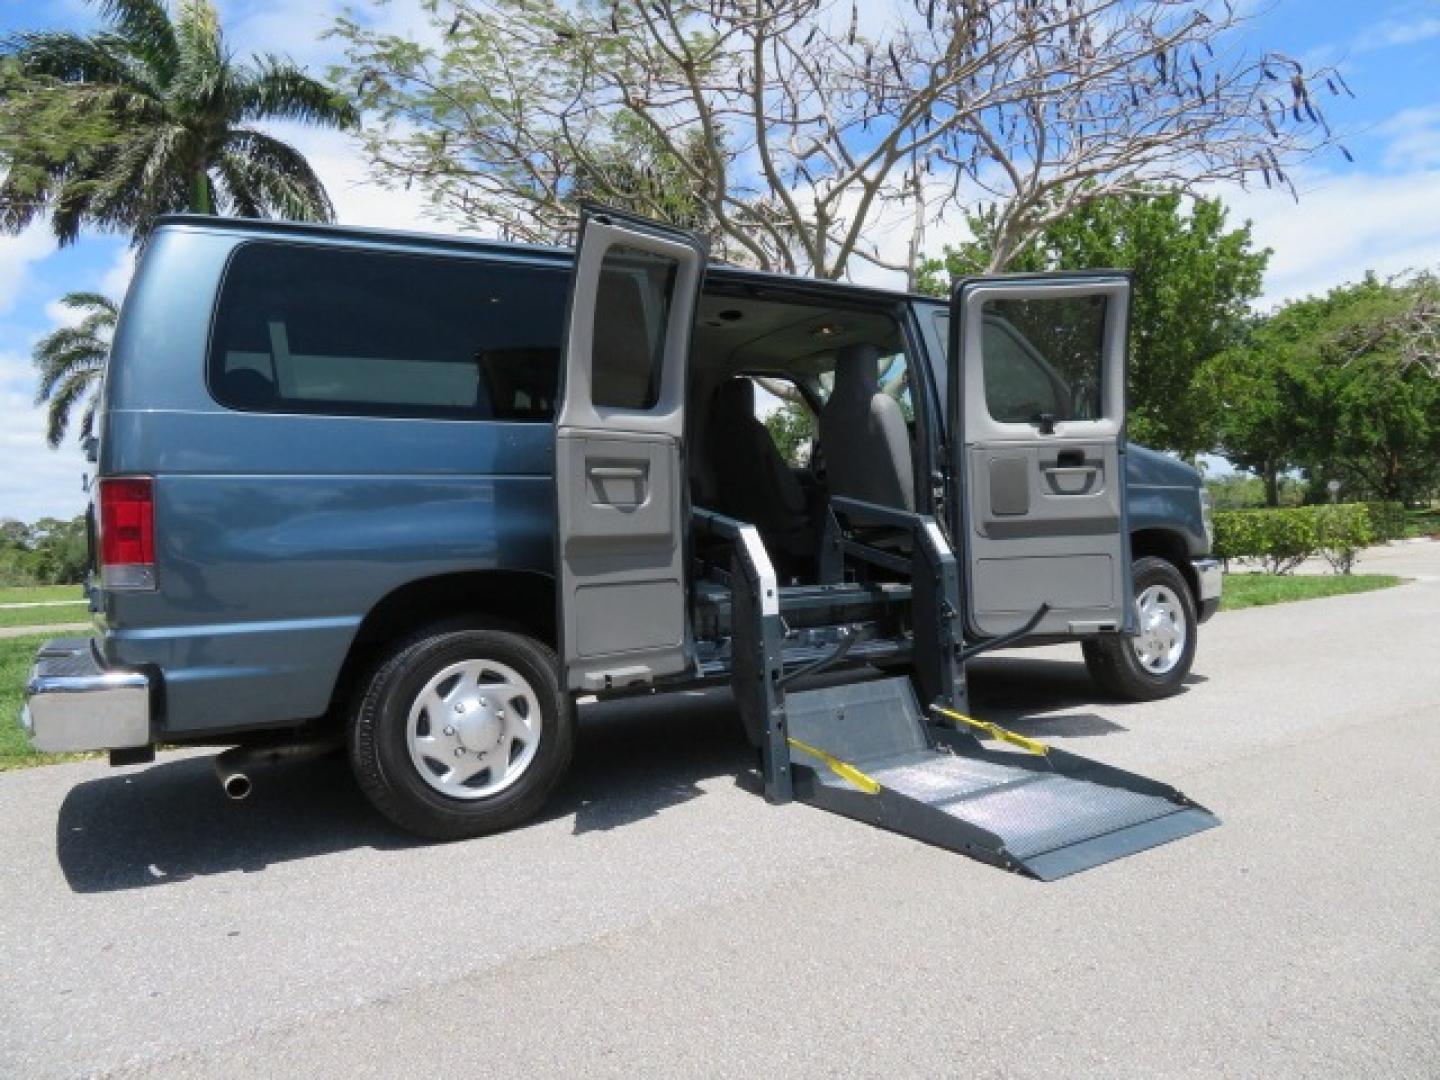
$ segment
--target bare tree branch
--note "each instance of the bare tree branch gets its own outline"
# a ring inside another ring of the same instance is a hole
[[[707,232],[719,257],[767,268],[840,278],[856,260],[914,271],[928,227],[954,209],[983,210],[998,268],[1050,222],[1090,200],[1116,194],[1235,181],[1291,188],[1290,169],[1334,140],[1317,88],[1349,94],[1339,73],[1247,47],[1248,18],[1223,0],[910,0],[888,7],[845,0],[585,0],[558,6],[542,0],[434,0],[431,16],[445,43],[430,48],[340,19],[335,32],[348,43],[349,68],[339,73],[373,122],[365,141],[377,173],[387,183],[419,186],[433,201],[476,225],[531,240],[566,241],[574,229],[576,200],[586,193]],[[891,243],[882,242],[877,223],[891,209],[902,225]]]

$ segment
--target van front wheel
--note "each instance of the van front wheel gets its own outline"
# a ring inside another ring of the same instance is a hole
[[[353,719],[350,742],[352,765],[361,789],[382,813],[401,828],[427,838],[447,841],[511,828],[535,814],[562,777],[571,759],[574,740],[573,710],[559,683],[557,657],[548,647],[524,635],[496,629],[433,629],[397,647],[371,675]]]
[[[1184,577],[1172,563],[1157,557],[1143,557],[1135,561],[1132,569],[1138,630],[1135,638],[1112,635],[1083,642],[1084,659],[1093,679],[1105,691],[1127,701],[1149,701],[1173,695],[1180,690],[1191,669],[1196,649],[1198,620],[1193,596]]]

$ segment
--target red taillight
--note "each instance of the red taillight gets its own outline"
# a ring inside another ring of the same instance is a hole
[[[153,480],[147,477],[101,478],[99,482],[100,526],[100,560],[103,584],[110,588],[153,588],[155,584],[154,571],[154,523]]]

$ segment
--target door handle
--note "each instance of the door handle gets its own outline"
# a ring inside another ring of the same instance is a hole
[[[594,478],[601,479],[634,480],[639,481],[645,479],[645,470],[639,467],[623,466],[592,466],[589,470],[589,475]]]
[[[1099,486],[1099,478],[1103,475],[1102,468],[1096,465],[1062,466],[1041,466],[1043,474],[1051,495],[1063,497],[1084,496],[1096,494]]]

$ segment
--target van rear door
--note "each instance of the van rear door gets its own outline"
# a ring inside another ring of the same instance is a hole
[[[1125,384],[1130,282],[1123,271],[975,278],[958,282],[951,299],[949,397],[952,473],[959,490],[956,532],[965,555],[967,632],[974,638],[995,637],[1022,628],[1043,604],[1050,609],[1032,632],[1070,636],[1133,629],[1125,456]]]
[[[582,216],[577,255],[571,283],[561,398],[555,440],[560,647],[570,689],[601,690],[648,683],[659,677],[686,672],[692,665],[687,606],[685,523],[688,515],[683,449],[686,380],[693,321],[706,258],[703,240],[679,230],[606,210],[588,209]]]

